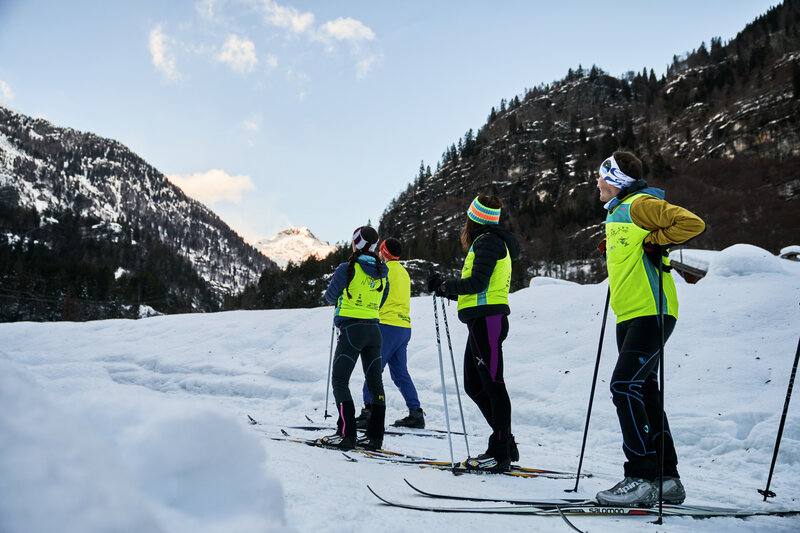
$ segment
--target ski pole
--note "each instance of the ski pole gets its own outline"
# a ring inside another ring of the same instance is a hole
[[[576,475],[576,482],[574,488],[565,490],[565,492],[577,492],[586,444],[591,413],[595,391],[602,349],[604,336],[608,314],[610,299],[610,287],[607,292],[605,303],[599,342],[590,394],[584,431],[578,467]]]
[[[456,391],[457,395],[460,414],[465,441],[467,457],[471,456],[469,448],[468,439],[465,423],[462,404],[460,394],[460,390],[455,363],[448,322],[447,315],[445,308],[444,297],[440,297],[440,301],[442,309],[442,314],[444,321],[445,328],[453,371]]]
[[[800,357],[800,340],[798,340],[798,345],[790,378],[786,395],[784,407],[775,444],[774,451],[766,487],[764,490],[757,491],[764,496],[764,502],[769,497],[776,497],[775,493],[770,491],[769,489],[778,453],[780,443],[789,405],[794,382]]]
[[[333,358],[334,345],[335,321],[332,325],[330,345],[330,353],[328,369],[328,373],[326,389],[326,394],[324,414],[324,419],[333,416],[328,413],[328,404],[329,394],[331,379],[331,373]]]
[[[667,435],[665,419],[664,394],[664,386],[665,382],[664,375],[665,355],[664,357],[665,333],[663,307],[665,297],[663,289],[663,256],[659,253],[659,302],[658,306],[660,338],[659,375],[659,391],[661,407],[661,436],[660,449],[659,472],[659,512],[658,517],[655,523],[659,525],[663,523],[663,488],[664,466],[664,448]]]
[[[441,382],[446,422],[452,469],[455,469],[455,465],[453,453],[452,438],[449,417],[444,375],[442,353],[437,307],[435,291],[433,294],[432,292],[436,335],[439,359]]]

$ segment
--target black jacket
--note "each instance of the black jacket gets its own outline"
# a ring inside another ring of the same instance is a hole
[[[505,258],[507,246],[512,261],[518,259],[520,254],[519,243],[510,231],[499,225],[483,225],[472,232],[474,257],[471,275],[467,278],[455,280],[447,280],[444,284],[445,295],[449,298],[455,300],[459,295],[479,293],[487,289],[497,261]],[[497,314],[510,314],[509,306],[502,304],[495,304],[468,308],[460,310],[458,314],[460,320],[465,323],[475,318]]]

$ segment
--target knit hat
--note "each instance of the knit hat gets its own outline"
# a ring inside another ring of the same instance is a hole
[[[376,230],[369,226],[361,226],[354,231],[353,238],[353,244],[356,250],[365,250],[371,252],[375,252],[377,247],[378,237]]]
[[[388,238],[382,242],[379,248],[381,254],[388,260],[396,260],[400,257],[402,249],[400,242],[394,238]]]
[[[619,189],[624,189],[626,188],[636,181],[636,179],[629,176],[622,171],[612,155],[601,164],[599,170],[600,177],[613,186]]]
[[[500,216],[501,210],[500,208],[491,208],[484,205],[479,201],[477,196],[470,205],[467,214],[468,218],[479,224],[498,224]]]

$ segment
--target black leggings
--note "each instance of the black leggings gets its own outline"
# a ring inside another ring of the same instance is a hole
[[[660,459],[662,435],[666,435],[664,442],[664,476],[677,477],[677,456],[667,420],[664,414],[662,428],[662,407],[659,389],[658,374],[660,355],[660,332],[658,315],[635,318],[619,323],[616,328],[619,356],[612,377],[610,388],[623,436],[623,449],[627,460],[624,466],[626,476],[653,480],[657,478]],[[677,320],[668,314],[664,319],[664,336],[666,341],[673,330]]]
[[[469,333],[464,358],[464,391],[476,404],[491,427],[495,438],[504,441],[508,439],[511,433],[511,402],[504,381],[502,343],[507,336],[509,327],[506,315],[497,314],[473,319],[468,322]]]
[[[334,356],[331,381],[334,395],[337,405],[347,402],[353,402],[349,386],[349,381],[357,360],[360,354],[367,386],[373,405],[385,405],[385,399],[382,381],[382,368],[381,353],[382,339],[378,324],[371,322],[347,322],[340,326],[340,333]]]

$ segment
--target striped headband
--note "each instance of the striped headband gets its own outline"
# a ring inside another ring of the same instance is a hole
[[[500,208],[492,208],[485,206],[479,202],[478,197],[476,197],[470,205],[467,211],[468,218],[479,224],[498,224],[500,216],[501,210]]]
[[[398,260],[399,256],[394,255],[389,252],[386,246],[386,240],[384,240],[380,245],[379,249],[381,254],[388,260]]]
[[[362,234],[362,229],[367,228],[365,226],[356,229],[353,235],[353,243],[357,251],[358,250],[362,250],[366,248],[366,250],[371,252],[375,252],[377,247],[377,241],[370,243]]]

